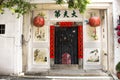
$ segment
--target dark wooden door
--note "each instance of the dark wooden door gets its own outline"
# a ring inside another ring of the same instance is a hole
[[[78,27],[76,26],[74,27],[55,27],[55,58],[54,61],[55,59],[55,64],[78,64]],[[66,55],[65,58],[64,56],[65,54]],[[70,55],[68,56],[70,57],[66,57],[67,56]]]

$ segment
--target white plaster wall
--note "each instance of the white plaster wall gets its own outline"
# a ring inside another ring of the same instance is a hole
[[[54,3],[56,1],[54,0],[27,0],[30,1],[32,3]],[[112,2],[114,0],[91,0],[91,2]],[[66,0],[64,0],[64,1],[65,1]]]
[[[0,74],[4,75],[5,74],[17,74],[21,72],[22,72],[22,52],[20,40],[21,40],[22,26],[22,17],[18,19],[16,19],[16,16],[11,14],[7,9],[5,13],[6,14],[0,15],[0,24],[6,24],[6,31],[5,35],[0,35]],[[118,26],[117,25],[116,22],[117,24],[117,16],[120,15],[120,11],[117,10],[120,9],[120,1],[118,0],[114,0],[114,6],[112,7],[114,7],[113,11],[114,15],[114,27]],[[115,48],[115,65],[120,59],[120,54],[119,56],[120,48],[120,44],[117,43],[117,39],[116,32],[115,30],[115,39],[114,41],[115,45],[114,50]],[[52,1],[53,2],[55,1],[53,0],[32,0],[30,1],[40,2],[38,1],[44,2],[48,2],[48,3]],[[103,1],[99,0],[100,1],[96,0],[91,0],[94,2],[103,2],[101,1],[108,2],[112,2],[113,0],[101,0]]]
[[[0,16],[0,24],[5,24],[5,34],[0,34],[0,75],[4,75],[17,74],[22,71],[22,62],[21,64],[22,60],[21,62],[22,59],[21,54],[22,56],[21,41],[20,43],[21,37],[21,30],[22,32],[21,28],[22,24],[21,20],[22,22],[22,17],[18,19],[15,17],[17,17],[16,15],[12,15],[11,12],[6,9],[5,10],[5,14],[1,15]]]
[[[118,31],[114,30],[114,68],[115,66],[120,60],[120,43],[119,45],[117,41],[118,39],[117,32]],[[120,0],[114,0],[113,5],[113,16],[114,28],[118,27],[117,26],[117,21],[119,17],[117,16],[120,16]]]

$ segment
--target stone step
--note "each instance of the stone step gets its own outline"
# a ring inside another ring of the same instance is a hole
[[[109,76],[93,76],[91,77],[91,76],[47,76],[43,78],[42,77],[33,77],[33,78],[29,78],[27,77],[27,78],[18,78],[17,80],[113,80],[112,77],[109,77]],[[16,79],[15,80],[16,80]]]
[[[113,77],[107,76],[28,76],[24,75],[26,76],[18,76],[14,77],[16,76],[12,77],[10,76],[5,78],[4,76],[4,79],[0,79],[1,80],[117,80],[112,78]]]
[[[89,76],[52,76],[48,78],[52,78],[52,80],[113,80],[112,77],[106,76],[91,76],[93,77]]]
[[[50,76],[108,76],[108,74],[107,73],[102,71],[103,70],[82,70],[84,69],[78,70],[80,69],[74,70],[70,70],[60,69],[62,70],[58,69],[60,70],[54,69],[56,70],[50,70],[49,73]]]
[[[70,69],[74,69],[75,70],[80,68],[80,66],[76,64],[66,64],[68,65],[64,64],[54,64],[52,67],[52,69],[65,69],[69,70]]]

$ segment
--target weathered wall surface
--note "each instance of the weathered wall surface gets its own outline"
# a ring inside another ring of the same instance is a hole
[[[11,14],[8,10],[7,10],[4,15],[0,15],[0,24],[5,24],[6,26],[6,30],[5,35],[0,35],[0,74],[17,74],[22,71],[22,52],[20,40],[21,40],[22,28],[22,18],[18,19],[16,19],[16,16]],[[119,56],[120,48],[120,44],[117,43],[118,36],[116,34],[116,30],[114,33],[114,53],[113,53],[115,56],[114,61],[115,59],[115,63],[116,65],[119,60],[120,62],[120,54]],[[120,6],[120,1],[118,0],[114,0],[113,11],[114,17],[113,15],[114,25],[112,26],[116,27],[117,25],[118,14],[119,16],[120,14],[120,10],[119,12]],[[32,0],[30,1],[36,2],[36,3],[40,1],[45,3],[50,1],[55,2],[52,0]],[[98,0],[96,1],[99,2],[99,1],[102,2],[102,1],[105,2],[110,2],[113,0],[100,0],[98,1]],[[96,0],[91,0],[94,2],[95,2]]]
[[[52,3],[50,2],[54,3],[56,1],[54,0],[27,0],[33,3]],[[114,0],[91,0],[91,2],[112,2]],[[66,0],[64,0],[64,1],[65,1]]]
[[[16,18],[16,15],[13,15],[9,12],[11,11],[5,10],[5,14],[1,15],[0,16],[0,24],[5,24],[5,34],[0,34],[0,75],[3,74],[1,75],[12,74],[17,74],[21,71],[22,71],[21,67],[22,63],[21,62],[22,59],[21,54],[22,56],[21,49],[22,51],[21,46],[20,40],[21,36],[21,27],[22,29],[21,25],[22,27],[21,23],[22,24],[19,17],[19,19]]]
[[[119,45],[118,40],[119,36],[117,36],[117,32],[118,31],[114,30],[114,62],[115,66],[120,60],[120,43]],[[118,24],[117,21],[119,19],[120,13],[120,0],[114,0],[113,5],[113,19],[114,25],[114,29],[116,28]]]

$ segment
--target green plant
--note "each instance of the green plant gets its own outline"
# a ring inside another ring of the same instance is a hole
[[[19,18],[21,16],[19,15],[24,15],[26,13],[30,11],[34,8],[35,8],[35,6],[24,0],[0,0],[0,13],[3,14],[4,13],[4,9],[7,8],[13,12],[11,13],[17,13],[18,15]]]
[[[58,4],[62,4],[66,2],[65,1],[67,2],[68,6],[68,8],[76,9],[80,9],[79,10],[80,13],[84,13],[84,12],[86,9],[88,3],[89,5],[90,1],[91,0],[56,0],[57,5]]]
[[[116,66],[116,71],[119,72],[120,72],[120,62],[118,62]]]

